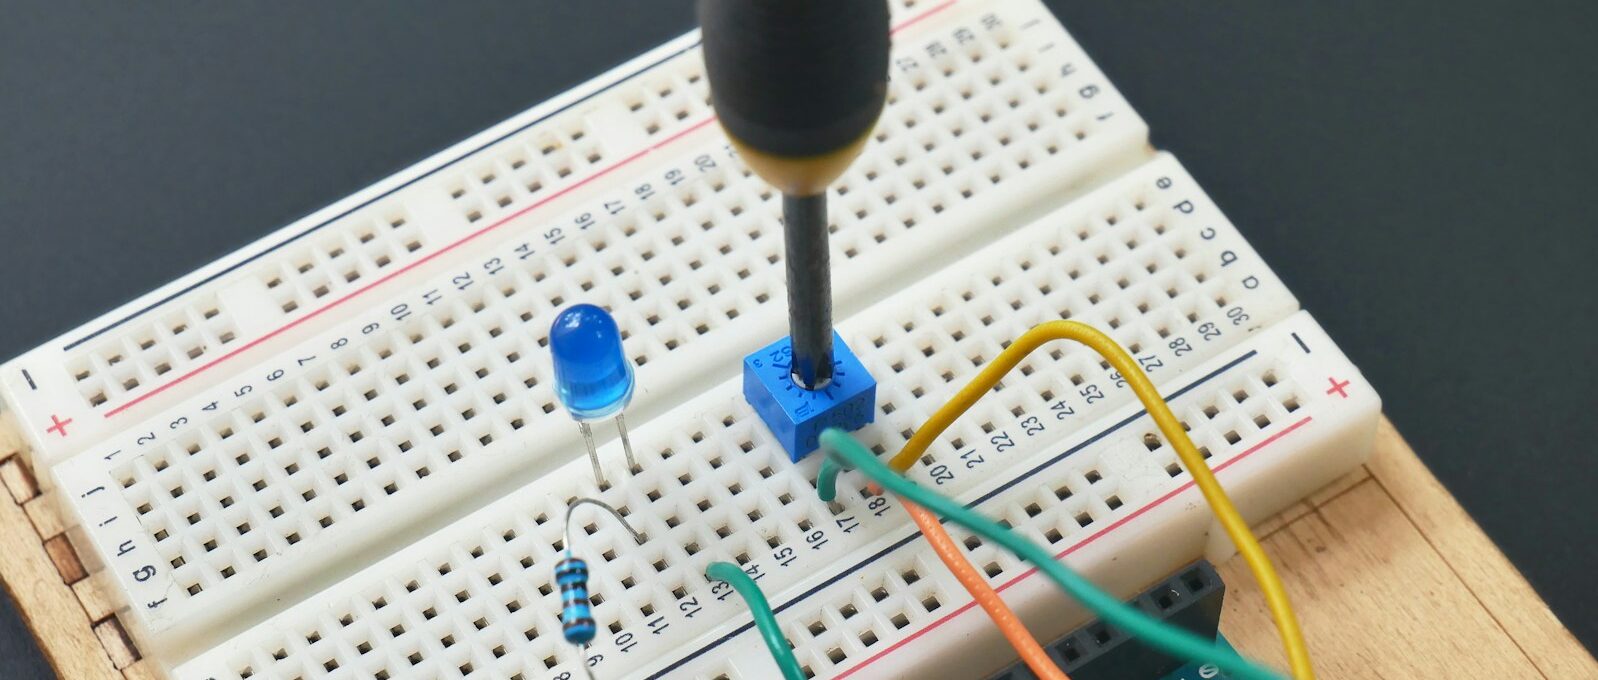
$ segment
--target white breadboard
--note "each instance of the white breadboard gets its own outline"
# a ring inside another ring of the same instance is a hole
[[[575,547],[591,563],[596,620],[593,672],[603,677],[763,678],[774,674],[740,601],[702,576],[710,560],[733,559],[757,575],[801,661],[816,677],[972,677],[1007,661],[991,626],[921,542],[895,500],[866,496],[860,479],[846,474],[836,516],[814,494],[815,457],[792,465],[740,397],[739,359],[786,332],[777,197],[733,157],[711,116],[694,34],[669,44],[0,367],[0,393],[73,520],[73,544],[125,597],[119,616],[144,652],[184,678],[581,677],[576,650],[562,641],[552,573],[567,501],[596,495],[621,508],[650,539],[641,547],[597,514]],[[896,9],[891,103],[868,150],[835,190],[833,275],[839,330],[879,381],[877,422],[858,434],[883,453],[897,450],[923,419],[1011,339],[1038,321],[1072,317],[1102,328],[1128,347],[1163,390],[1246,515],[1259,520],[1358,464],[1369,450],[1379,399],[1177,161],[1149,150],[1145,124],[1036,0],[902,1]],[[1062,344],[1031,359],[942,437],[912,474],[1020,529],[1114,592],[1130,593],[1200,555],[1225,556],[1231,548],[1122,380],[1088,350]],[[557,309],[582,300],[614,312],[639,377],[630,417],[640,468],[626,471],[615,441],[600,450],[613,486],[595,489],[574,423],[554,403],[545,333]],[[1042,638],[1083,620],[1065,599],[1008,554],[970,539],[971,556]]]

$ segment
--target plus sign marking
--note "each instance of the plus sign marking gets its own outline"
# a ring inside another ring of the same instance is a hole
[[[67,436],[66,426],[74,420],[70,418],[63,420],[54,414],[50,416],[53,424],[47,428],[47,432],[53,432],[58,434],[63,437]]]
[[[1350,381],[1340,381],[1334,377],[1329,378],[1330,386],[1326,392],[1327,395],[1335,394],[1344,399],[1348,398],[1347,388],[1351,385]]]

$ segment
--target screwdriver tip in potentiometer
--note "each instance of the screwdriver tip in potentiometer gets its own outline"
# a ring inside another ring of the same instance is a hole
[[[748,166],[782,193],[793,383],[807,391],[824,390],[831,382],[834,362],[826,190],[862,150],[886,102],[890,39],[888,6],[884,0],[701,0],[698,5],[712,103],[724,130]]]

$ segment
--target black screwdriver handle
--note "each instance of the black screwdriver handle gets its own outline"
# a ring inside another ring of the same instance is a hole
[[[889,15],[886,0],[700,0],[698,6],[702,29],[703,49],[714,108],[728,134],[744,147],[776,158],[805,159],[845,150],[858,143],[871,131],[884,106],[889,64]]]

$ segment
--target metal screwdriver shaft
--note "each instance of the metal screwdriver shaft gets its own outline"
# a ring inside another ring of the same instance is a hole
[[[782,192],[793,381],[806,390],[818,390],[831,383],[834,362],[826,194],[827,186],[843,173],[865,144],[886,100],[890,20],[885,0],[699,0],[703,47],[713,104],[721,124],[748,166]]]
[[[799,385],[807,389],[821,389],[831,382],[833,367],[830,273],[826,197],[825,193],[812,196],[783,195],[785,257],[786,261],[790,333],[793,350],[791,375]]]

